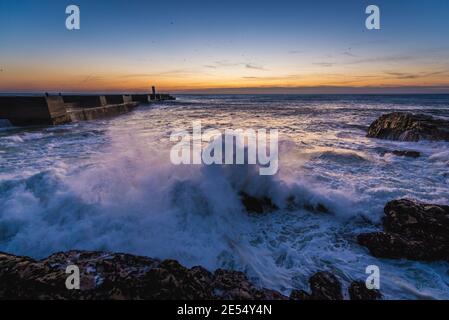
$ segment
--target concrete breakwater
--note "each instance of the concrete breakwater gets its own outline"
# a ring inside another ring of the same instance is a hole
[[[167,100],[175,100],[174,97],[168,94],[154,94],[145,94],[83,95],[31,96],[4,96],[0,97],[0,119],[8,120],[13,125],[18,126],[41,125],[57,125],[77,121],[90,120],[119,115],[131,111],[140,104],[148,103]]]

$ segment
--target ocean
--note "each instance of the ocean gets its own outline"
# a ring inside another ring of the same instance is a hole
[[[393,199],[410,198],[441,204],[449,204],[449,142],[400,142],[366,138],[367,127],[380,115],[394,111],[420,112],[449,119],[449,95],[178,95],[176,101],[141,106],[131,113],[116,118],[48,127],[16,128],[4,125],[0,129],[0,251],[42,259],[55,252],[76,249],[123,252],[163,259],[175,259],[187,267],[200,265],[210,270],[221,268],[244,271],[253,282],[288,294],[293,289],[307,289],[308,279],[313,273],[323,270],[336,274],[346,286],[353,280],[365,280],[367,265],[377,265],[380,269],[380,290],[386,299],[449,298],[449,264],[445,262],[424,262],[375,258],[354,240],[359,233],[380,230],[384,204]],[[273,176],[262,176],[249,165],[173,165],[170,161],[170,133],[176,129],[191,129],[193,121],[200,121],[204,128],[231,129],[279,129],[279,173]],[[240,200],[239,191],[270,198],[279,209],[265,214],[247,214]],[[418,158],[399,157],[385,152],[389,150],[416,150],[423,154]],[[309,208],[323,204],[329,212],[317,212]],[[303,206],[292,207],[287,204],[292,197]]]

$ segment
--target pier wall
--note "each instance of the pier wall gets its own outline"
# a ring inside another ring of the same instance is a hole
[[[70,118],[67,114],[62,97],[58,96],[51,97],[0,97],[0,119],[8,119],[12,124],[17,126],[36,125],[44,124],[45,125],[52,125],[70,122]]]
[[[5,119],[15,126],[40,125],[53,125],[84,120],[91,120],[118,115],[129,112],[140,104],[165,100],[174,100],[175,98],[167,94],[114,94],[112,95],[69,95],[47,96],[8,96],[0,97],[0,119]]]
[[[123,95],[107,95],[105,96],[106,102],[106,104],[121,104],[125,103]]]
[[[74,109],[68,112],[72,121],[83,121],[92,120],[111,117],[130,112],[136,107],[138,106],[138,102],[132,102],[130,103],[125,103],[109,105],[94,108],[90,108]]]
[[[148,103],[149,101],[149,95],[147,94],[139,94],[135,95],[132,95],[132,101],[142,103]]]
[[[96,95],[66,95],[68,96],[63,96],[63,99],[64,103],[69,104],[71,108],[72,107],[77,108],[94,108],[99,107],[106,104],[106,102],[102,96]]]

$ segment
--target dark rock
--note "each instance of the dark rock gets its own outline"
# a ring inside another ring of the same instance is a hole
[[[299,300],[303,301],[308,300],[312,300],[312,299],[311,295],[306,292],[302,290],[299,290],[293,289],[290,295],[290,300]]]
[[[382,295],[379,290],[375,289],[368,289],[363,281],[355,281],[350,284],[350,286],[348,289],[349,295],[351,300],[378,300],[382,299]]]
[[[310,294],[302,290],[292,290],[290,296],[290,300],[300,300],[304,301],[311,300],[343,300],[342,286],[339,280],[332,274],[328,272],[318,272],[311,277],[309,281],[311,292]],[[382,298],[380,291],[375,289],[371,290],[367,288],[364,282],[360,281],[353,281],[348,289],[350,300],[378,300]]]
[[[341,283],[339,281],[334,275],[328,272],[318,272],[309,279],[309,282],[312,294],[311,294],[314,300],[343,300],[342,289]]]
[[[449,206],[428,204],[406,199],[390,201],[384,208],[385,216],[382,221],[384,232],[379,232],[360,234],[357,238],[358,243],[367,247],[374,256],[386,258],[403,258],[415,260],[422,260],[431,261],[444,260],[449,261]]]
[[[386,153],[391,153],[397,156],[406,157],[417,158],[421,156],[421,153],[417,151],[409,151],[395,150],[393,151],[389,151]]]
[[[342,288],[341,284],[337,278],[332,274],[328,272],[317,272],[309,279],[309,283],[311,291],[311,295],[302,290],[293,290],[290,295],[290,300],[343,300]]]
[[[288,298],[275,291],[256,287],[250,283],[244,274],[240,272],[221,270],[212,273],[201,267],[185,268],[176,261],[172,260],[161,261],[149,258],[125,254],[116,254],[100,252],[72,251],[53,255],[44,260],[38,261],[25,257],[21,257],[0,253],[0,299],[131,299],[206,299],[210,300],[225,299],[256,299],[260,300]],[[73,264],[78,266],[80,270],[80,290],[68,290],[65,286],[66,279],[70,275],[65,273],[66,267]]]
[[[406,141],[433,140],[442,140],[449,141],[449,121],[422,114],[416,114],[401,112],[397,112],[383,115],[373,122],[369,127],[367,137],[394,140]]]
[[[250,195],[244,192],[240,192],[239,196],[240,195],[242,203],[248,213],[256,213],[260,214],[263,213],[277,210],[278,208],[271,200],[270,198],[264,196],[259,198]]]

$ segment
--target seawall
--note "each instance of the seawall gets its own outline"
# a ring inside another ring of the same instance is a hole
[[[132,111],[136,107],[140,104],[143,104],[167,100],[175,100],[175,98],[167,94],[116,94],[114,95],[69,95],[47,96],[6,96],[0,97],[0,119],[6,119],[13,125],[18,126],[41,125],[56,125],[75,121],[92,120],[107,117],[115,116]]]

